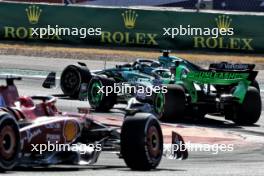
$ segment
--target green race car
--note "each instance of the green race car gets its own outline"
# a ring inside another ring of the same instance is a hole
[[[260,94],[260,89],[258,83],[255,79],[258,73],[259,72],[253,70],[255,66],[254,64],[233,64],[225,62],[210,64],[209,69],[204,69],[185,60],[175,57],[171,57],[166,55],[159,58],[160,61],[164,67],[175,67],[174,72],[173,84],[169,84],[168,93],[163,95],[165,103],[169,103],[171,106],[164,110],[166,113],[166,109],[170,113],[170,117],[175,117],[176,113],[180,117],[186,114],[189,114],[196,117],[204,117],[205,114],[215,114],[224,116],[225,118],[233,121],[238,124],[253,124],[257,122],[260,117],[262,106]]]
[[[257,122],[260,117],[262,107],[259,86],[255,79],[258,72],[254,70],[255,64],[234,64],[225,62],[210,64],[208,69],[202,68],[184,59],[172,56],[169,56],[169,51],[164,51],[162,56],[155,60],[138,59],[133,63],[118,65],[114,68],[106,69],[91,72],[83,62],[78,65],[70,65],[64,69],[61,75],[61,87],[64,94],[82,99],[87,96],[91,107],[98,111],[109,111],[115,104],[124,103],[128,104],[128,110],[151,112],[157,116],[160,120],[177,120],[185,116],[190,116],[196,118],[201,118],[208,114],[214,114],[222,116],[239,124],[253,124]],[[130,87],[134,88],[132,92],[126,91]]]

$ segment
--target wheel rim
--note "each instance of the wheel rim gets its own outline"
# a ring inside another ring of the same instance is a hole
[[[8,125],[8,126],[3,127],[0,134],[0,151],[1,157],[5,160],[10,160],[14,155],[16,151],[15,152],[16,146],[16,136],[15,132],[12,127]]]
[[[162,114],[164,110],[165,98],[163,93],[158,93],[155,99],[154,106],[155,104],[155,112],[159,114],[160,115]]]
[[[77,72],[72,70],[68,70],[70,71],[65,72],[61,81],[62,81],[62,84],[65,90],[70,91],[75,89],[78,88],[80,80],[79,81],[79,76]]]
[[[104,93],[100,92],[99,91],[102,86],[101,82],[100,81],[96,81],[92,84],[90,94],[91,100],[90,98],[90,103],[95,106],[98,106],[102,100],[103,96],[103,94]]]
[[[149,128],[147,134],[147,146],[149,155],[153,158],[158,158],[160,155],[160,151],[161,153],[160,148],[161,148],[160,143],[160,139],[158,131],[156,127],[154,126],[153,126]]]

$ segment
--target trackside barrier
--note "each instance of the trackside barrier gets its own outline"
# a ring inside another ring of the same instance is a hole
[[[123,8],[110,8],[82,6],[67,6],[43,4],[9,3],[0,2],[0,40],[19,40],[35,42],[46,42],[61,43],[87,45],[103,45],[133,47],[142,47],[161,48],[189,50],[201,50],[235,52],[264,53],[264,15],[258,14],[246,14],[199,12],[176,10],[133,9]],[[224,28],[231,27],[234,29],[234,35],[230,36],[221,36],[217,38],[210,36],[175,36],[175,39],[168,36],[163,36],[165,28],[179,27],[180,25],[185,26],[191,25],[193,27],[207,28],[224,27]],[[41,37],[32,35],[32,28],[45,28],[47,25],[71,28],[102,28],[102,35],[91,35],[81,39],[80,36],[64,36],[48,35]]]

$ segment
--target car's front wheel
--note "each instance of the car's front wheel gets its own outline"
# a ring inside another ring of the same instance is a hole
[[[159,164],[161,160],[163,152],[163,138],[161,128],[157,119],[153,115],[146,113],[138,113],[133,116],[126,117],[121,130],[121,155],[124,159],[127,166],[133,170],[148,170],[155,169]]]
[[[185,110],[185,101],[186,103],[185,96],[185,92],[183,87],[179,85],[167,85],[167,93],[159,94],[155,97],[154,105],[154,109],[157,114],[159,114],[159,119],[165,121],[171,121],[178,120],[184,116]]]
[[[96,110],[97,111],[102,111],[104,112],[110,110],[116,103],[117,94],[114,91],[114,85],[115,81],[111,79],[102,77],[95,76],[97,77],[93,77],[90,82],[88,88],[88,98],[90,106]],[[105,91],[112,90],[108,92]]]
[[[17,123],[14,117],[13,117],[9,114],[4,112],[0,112],[0,171],[11,170],[17,163],[19,157],[20,147],[20,137],[19,128]]]

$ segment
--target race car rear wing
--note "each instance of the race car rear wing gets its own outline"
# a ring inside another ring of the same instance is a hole
[[[246,64],[236,63],[236,64],[225,62],[221,62],[219,63],[214,63],[210,64],[209,69],[209,70],[226,71],[251,71],[255,68],[255,64]]]

